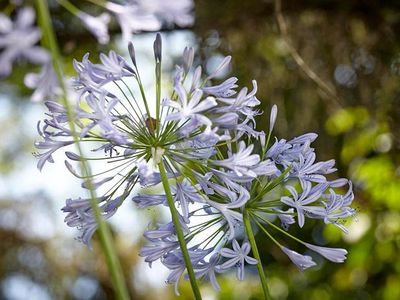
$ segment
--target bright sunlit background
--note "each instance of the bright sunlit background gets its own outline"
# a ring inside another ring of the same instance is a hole
[[[239,78],[239,86],[251,86],[251,79],[257,79],[262,110],[269,112],[271,104],[277,104],[279,109],[275,133],[278,138],[291,138],[306,132],[316,132],[319,136],[315,146],[319,160],[336,159],[340,177],[350,177],[355,187],[354,207],[358,210],[357,217],[348,222],[349,234],[345,236],[337,227],[308,222],[301,232],[293,225],[293,232],[319,244],[349,249],[348,260],[343,264],[335,264],[315,258],[318,266],[302,273],[261,234],[257,236],[272,296],[277,299],[400,299],[400,96],[400,6],[398,1],[317,0],[283,1],[282,15],[288,32],[282,33],[277,25],[274,1],[198,0],[193,3],[193,26],[162,26],[164,87],[165,95],[172,89],[168,83],[186,45],[196,48],[196,62],[211,71],[225,55],[232,55],[233,59],[229,74]],[[80,182],[65,169],[63,151],[53,156],[56,163],[46,165],[41,173],[36,167],[34,142],[39,139],[35,125],[45,112],[44,103],[30,101],[32,91],[23,85],[25,73],[39,70],[37,66],[21,61],[15,65],[11,76],[0,80],[0,299],[113,299],[111,283],[96,237],[93,251],[74,239],[78,233],[64,224],[61,209],[66,199],[81,196]],[[126,279],[133,299],[174,299],[173,287],[165,284],[168,271],[158,262],[150,268],[137,253],[144,242],[141,234],[150,225],[166,219],[168,212],[152,209],[138,210],[131,201],[126,201],[110,222]],[[75,18],[54,1],[50,1],[54,24],[64,58],[63,62],[67,75],[73,76],[72,58],[80,60],[87,51],[95,62],[99,53],[113,49],[128,58],[127,46],[116,24],[111,24],[111,42],[100,46]],[[201,289],[205,299],[262,299],[262,291],[255,268],[249,267],[245,282],[237,282],[234,274],[222,274],[219,279],[223,291],[217,294],[208,283],[202,283]],[[147,93],[154,94],[154,58],[152,50],[154,31],[132,35],[137,55],[137,59]],[[100,9],[88,1],[71,1],[79,8],[97,15]],[[192,295],[188,282],[180,286],[181,299],[191,299]],[[268,113],[258,119],[258,126],[267,129]],[[1,1],[0,9],[13,14],[8,1]],[[34,6],[31,1],[10,1],[19,2]]]

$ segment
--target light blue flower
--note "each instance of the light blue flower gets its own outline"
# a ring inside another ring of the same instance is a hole
[[[157,101],[163,99],[159,114],[153,115],[147,107],[153,99],[145,95],[147,91],[141,82],[133,45],[129,44],[128,48],[133,66],[113,51],[100,55],[100,64],[92,64],[87,53],[80,62],[74,60],[74,66],[78,74],[73,83],[80,92],[80,100],[72,109],[76,118],[68,120],[67,110],[57,102],[49,101],[45,103],[49,111],[44,121],[38,124],[38,130],[43,139],[35,145],[44,153],[39,154],[39,169],[47,161],[51,161],[54,152],[73,143],[68,121],[74,122],[80,141],[92,146],[92,151],[81,156],[66,150],[66,167],[75,176],[84,180],[83,187],[89,187],[86,177],[75,171],[70,161],[76,162],[96,160],[105,167],[91,178],[91,184],[95,189],[103,185],[112,186],[98,201],[105,219],[111,217],[127,196],[140,208],[168,205],[165,190],[152,195],[147,187],[162,188],[159,163],[164,164],[175,207],[196,276],[210,280],[215,289],[220,289],[215,274],[235,267],[238,279],[244,279],[244,263],[257,264],[256,260],[248,255],[250,251],[246,229],[243,222],[243,215],[247,210],[251,222],[261,227],[274,242],[281,246],[263,226],[270,226],[289,237],[288,227],[297,220],[300,227],[304,226],[306,218],[316,219],[327,224],[333,224],[343,229],[343,220],[356,212],[350,206],[354,198],[351,183],[346,179],[327,180],[326,175],[335,172],[334,160],[318,162],[312,143],[318,136],[314,133],[307,133],[289,140],[276,138],[272,146],[266,145],[266,138],[271,139],[277,116],[277,106],[271,109],[268,135],[256,128],[255,116],[261,113],[256,107],[260,102],[256,97],[257,83],[253,80],[253,90],[241,89],[236,93],[237,77],[232,77],[219,84],[211,83],[210,79],[218,77],[231,61],[228,55],[209,76],[203,74],[200,66],[193,66],[194,56],[193,48],[185,48],[181,64],[170,80],[174,92],[165,96],[160,80],[156,79]],[[173,222],[169,220],[164,224],[158,224],[144,233],[147,243],[139,252],[149,264],[159,259],[171,272],[166,282],[175,283],[176,291],[181,277],[186,278],[186,268]],[[88,200],[66,205],[67,224],[83,229],[82,240],[88,244],[97,227]],[[333,262],[342,262],[345,258],[345,250],[311,245],[292,237]],[[281,248],[301,270],[315,265],[311,258],[283,247]],[[153,48],[157,67],[161,64],[162,52],[161,35],[157,35]],[[119,83],[132,91],[119,97],[110,90],[110,85]],[[246,241],[240,247],[234,236],[238,234]],[[343,195],[338,190],[349,183],[349,191]],[[137,84],[124,86],[127,76]],[[287,186],[288,194],[282,191],[281,186]],[[273,223],[280,222],[285,232]],[[147,188],[137,191],[137,185]]]
[[[220,265],[220,270],[224,271],[228,270],[232,268],[236,268],[236,274],[238,280],[244,280],[245,273],[244,268],[245,262],[249,264],[254,265],[258,263],[258,261],[248,255],[251,249],[249,242],[243,242],[241,247],[236,240],[232,240],[232,245],[233,249],[225,248],[221,249],[219,253],[223,257],[227,258],[229,259]]]
[[[316,264],[312,259],[311,257],[306,255],[302,255],[298,253],[283,246],[281,248],[282,250],[298,268],[303,271],[308,268],[315,266]]]
[[[93,189],[97,189],[104,184],[114,179],[115,176],[109,176],[111,177],[99,178],[98,178],[94,180],[89,181],[85,181],[81,184],[82,188],[88,189],[93,188]]]
[[[235,88],[237,88],[236,82],[239,80],[235,77],[231,77],[226,80],[220,84],[219,85],[204,87],[203,86],[202,91],[206,93],[215,97],[230,97],[236,94]]]
[[[194,49],[191,47],[185,47],[182,58],[183,62],[182,68],[186,75],[189,72],[192,66],[194,58]],[[177,80],[179,81],[183,80],[181,78]],[[180,68],[179,65],[178,68]],[[175,80],[174,82],[176,82]]]
[[[29,73],[25,75],[24,79],[24,83],[28,88],[36,90],[32,93],[31,100],[37,102],[41,101],[47,98],[53,98],[59,96],[61,92],[61,88],[58,81],[57,77],[52,66],[50,62],[43,64],[41,71],[38,73]]]
[[[349,188],[348,192],[344,195],[339,195],[335,193],[333,189],[330,189],[329,195],[323,196],[329,199],[327,201],[323,201],[323,205],[325,206],[326,212],[324,215],[324,220],[325,224],[333,224],[340,228],[343,232],[348,233],[347,229],[344,225],[340,223],[342,220],[350,217],[355,215],[356,213],[355,209],[349,207],[354,199],[354,195],[352,189],[352,185],[349,180]]]
[[[113,14],[114,14],[121,29],[123,38],[126,42],[131,39],[133,34],[143,31],[157,31],[162,29],[163,25],[170,28],[176,25],[180,27],[187,27],[193,25],[194,19],[192,11],[194,4],[192,0],[183,0],[179,1],[169,0],[141,0],[139,1],[128,1],[123,4],[118,4],[114,2],[108,1],[105,4],[106,9]]]
[[[281,222],[281,225],[283,229],[288,230],[288,229],[290,225],[295,223],[295,220],[293,215],[292,214],[294,213],[294,209],[292,208],[288,209],[287,211],[283,211],[283,210],[277,208],[273,208],[273,210],[280,214],[277,215]]]
[[[314,163],[316,158],[315,153],[311,152],[306,157],[302,154],[298,155],[299,160],[298,162],[294,162],[291,164],[292,168],[290,172],[290,176],[298,179],[304,185],[306,180],[307,181],[315,182],[319,183],[323,183],[327,181],[324,175],[329,174],[336,171],[336,168],[333,168],[335,161],[331,160],[323,162]]]
[[[236,199],[229,203],[220,203],[215,201],[209,200],[206,202],[209,204],[220,212],[224,218],[224,222],[228,224],[229,229],[227,237],[230,240],[234,238],[235,231],[235,227],[243,223],[243,217],[242,213],[234,209],[239,209],[243,207],[247,202],[250,198],[249,192],[245,189],[241,187],[240,195],[235,195]]]
[[[202,91],[198,89],[189,98],[183,86],[179,83],[175,86],[175,90],[178,96],[178,102],[167,99],[164,99],[163,104],[164,106],[168,106],[176,110],[176,112],[173,112],[166,117],[166,120],[187,120],[187,119],[199,122],[200,124],[204,124],[208,126],[212,125],[211,121],[206,117],[200,113],[209,109],[217,105],[216,100],[212,97],[208,97],[202,100]]]
[[[200,185],[193,186],[186,178],[180,183],[176,183],[176,185],[171,186],[171,190],[174,195],[175,202],[179,202],[181,208],[183,219],[184,217],[185,222],[189,223],[189,203],[195,203],[193,202],[201,203],[205,203],[206,198],[202,197],[198,192],[200,189]]]
[[[44,141],[40,141],[35,143],[35,147],[38,149],[43,150],[48,150],[45,152],[43,152],[39,154],[35,154],[37,158],[39,158],[37,165],[37,169],[41,170],[46,162],[54,163],[54,161],[52,155],[55,152],[59,149],[66,146],[70,145],[74,143],[73,141],[60,141],[52,139],[51,138],[50,136],[45,133],[42,133],[42,138],[43,136]]]
[[[239,92],[235,98],[223,97],[218,97],[217,99],[222,105],[219,106],[214,110],[220,113],[234,112],[249,118],[249,120],[254,121],[253,116],[257,115],[257,111],[254,111],[253,108],[259,105],[260,101],[256,97],[257,87],[257,83],[254,79],[252,82],[253,86],[253,90],[249,93],[247,88],[242,88]]]
[[[120,145],[129,143],[126,133],[125,133],[120,130],[118,130],[114,123],[114,122],[119,120],[119,118],[115,117],[113,113],[115,106],[119,103],[119,99],[115,98],[108,99],[104,93],[97,96],[93,93],[91,93],[86,96],[86,102],[89,106],[92,111],[88,112],[81,109],[78,112],[78,117],[88,119],[92,121],[91,123],[83,128],[80,134],[82,138],[91,130],[96,126],[99,126],[102,130],[101,135],[107,139],[115,143]]]
[[[229,157],[223,160],[215,160],[212,162],[214,165],[223,167],[231,170],[235,172],[239,176],[244,176],[256,177],[257,175],[253,170],[257,165],[259,163],[260,159],[259,155],[255,154],[251,154],[255,145],[250,145],[246,147],[245,141],[240,141],[238,149],[236,153],[232,153]]]
[[[231,56],[227,56],[225,57],[224,57],[216,68],[208,75],[206,79],[207,81],[216,77],[219,76],[222,71],[223,70],[229,65],[232,57]]]
[[[160,183],[161,182],[161,178],[160,173],[155,171],[154,167],[152,167],[150,163],[143,160],[137,163],[138,169],[139,183],[143,186],[152,186]]]
[[[220,291],[220,285],[219,285],[216,277],[216,273],[220,273],[221,272],[220,267],[221,256],[219,253],[215,253],[210,257],[208,262],[202,261],[200,261],[198,265],[194,265],[196,278],[204,278],[205,280],[209,280],[215,290]]]
[[[342,263],[346,260],[346,256],[348,252],[344,249],[338,248],[323,247],[314,245],[307,243],[305,243],[305,246],[310,249],[318,253],[323,256],[327,259],[333,262],[338,263]]]
[[[295,208],[297,212],[298,222],[299,226],[302,227],[304,226],[305,218],[305,213],[309,213],[318,216],[325,216],[325,210],[322,206],[314,205],[308,205],[315,202],[320,199],[327,186],[326,184],[322,184],[312,187],[311,182],[306,182],[302,193],[299,195],[295,188],[291,186],[286,187],[290,192],[292,196],[290,197],[285,196],[281,198],[282,202],[290,206]]]
[[[167,238],[172,236],[176,234],[175,228],[173,222],[168,222],[170,223],[163,224],[159,224],[156,229],[150,230],[146,230],[143,236],[150,240],[154,240]],[[186,224],[185,224],[184,228],[186,228],[186,233],[188,230]]]
[[[96,37],[97,41],[101,44],[106,44],[110,41],[110,37],[108,33],[108,24],[110,21],[110,15],[107,13],[103,13],[100,15],[96,17],[90,15],[84,12],[80,11],[77,15],[78,17],[83,23],[88,30]]]
[[[82,233],[78,239],[91,248],[91,239],[97,228],[97,223],[90,204],[90,199],[83,199],[79,198],[75,200],[69,199],[66,200],[66,206],[62,208],[62,211],[68,213],[64,220],[68,226],[73,227],[77,227]],[[112,200],[106,201],[106,197],[101,197],[97,199],[98,203],[102,203],[103,204],[100,206],[101,216],[105,221],[111,217],[116,213],[117,209],[123,200],[122,195]]]
[[[186,267],[182,253],[179,249],[175,251],[171,251],[162,257],[161,261],[171,272],[167,278],[166,282],[171,284],[175,282],[175,291],[176,295],[179,295],[178,285],[181,278],[186,268]],[[188,249],[188,253],[191,261],[194,266],[198,264],[201,261],[209,254],[212,249],[208,250],[204,250],[200,249],[196,246]]]
[[[159,205],[161,204],[166,205],[166,199],[165,195],[151,194],[138,194],[132,198],[132,201],[136,203],[139,208],[146,208],[146,207]]]
[[[100,58],[101,64],[93,64],[89,59],[89,53],[86,53],[80,62],[73,60],[73,65],[79,76],[73,81],[75,87],[82,89],[82,94],[87,91],[101,92],[104,85],[110,82],[121,79],[121,78],[135,76],[135,72],[121,56],[112,51],[110,51],[108,55],[101,53]]]
[[[35,11],[30,7],[23,7],[18,10],[14,23],[8,17],[2,14],[1,15],[4,24],[6,24],[2,29],[0,33],[0,76],[8,76],[12,71],[12,65],[14,61],[20,58],[23,58],[35,64],[44,64],[50,61],[50,55],[46,50],[38,46],[34,46],[40,41],[41,34],[39,29],[33,26],[35,19]]]
[[[153,238],[152,239],[148,239],[152,242],[142,247],[139,253],[140,256],[145,257],[145,262],[149,263],[150,267],[152,263],[153,262],[159,259],[171,251],[176,249],[180,246],[177,240],[172,238],[161,238],[157,239]]]

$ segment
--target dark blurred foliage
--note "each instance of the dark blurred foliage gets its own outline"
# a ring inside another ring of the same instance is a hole
[[[293,225],[292,232],[316,243],[345,247],[349,250],[349,258],[343,266],[323,262],[320,268],[300,274],[264,236],[257,235],[267,271],[271,279],[271,293],[280,299],[398,299],[400,295],[400,262],[398,255],[400,244],[400,157],[399,153],[400,141],[399,121],[400,115],[400,42],[398,34],[400,30],[400,6],[398,1],[290,1],[284,1],[281,12],[288,30],[285,37],[276,22],[275,3],[271,1],[198,1],[195,32],[201,39],[204,56],[220,51],[233,56],[233,72],[239,79],[241,84],[249,85],[252,78],[256,79],[259,86],[259,98],[262,102],[263,109],[267,113],[274,102],[279,106],[278,123],[276,127],[276,136],[289,138],[310,131],[320,134],[315,146],[320,159],[336,158],[340,176],[348,176],[354,181],[356,198],[354,205],[359,209],[359,221],[354,223],[350,230],[360,231],[359,235],[353,233],[343,242],[337,229],[309,223],[301,234]],[[310,77],[305,68],[297,63],[290,48],[294,48],[304,62],[333,93],[329,94]],[[268,113],[260,117],[259,124],[268,124]]]
[[[303,240],[334,247],[345,247],[350,252],[345,264],[332,264],[316,257],[319,267],[301,273],[260,231],[257,235],[272,294],[276,299],[400,299],[400,150],[400,1],[341,1],[337,0],[283,1],[281,13],[288,32],[283,34],[276,23],[275,1],[198,0],[195,7],[196,21],[193,31],[199,43],[200,57],[206,67],[208,60],[219,54],[233,55],[232,74],[239,78],[239,85],[251,86],[251,79],[258,81],[258,96],[266,113],[259,118],[258,126],[267,128],[270,106],[275,103],[279,106],[279,113],[275,133],[278,138],[289,138],[310,131],[320,134],[315,147],[320,160],[336,158],[340,176],[350,177],[355,185],[355,206],[359,212],[355,222],[349,220],[350,234],[346,237],[336,228],[308,221],[301,232],[295,225],[289,230],[296,236],[301,236]],[[110,283],[97,246],[92,253],[72,242],[34,240],[21,233],[17,227],[1,225],[0,230],[0,277],[2,290],[13,276],[38,285],[56,299],[113,299]],[[53,3],[54,21],[59,37],[67,71],[72,74],[71,57],[80,58],[85,52],[106,50],[82,29],[79,22]],[[216,295],[209,286],[204,285],[203,292],[212,299],[262,299],[262,294],[255,269],[249,269],[247,282],[239,283],[229,275],[220,277],[222,291]],[[150,290],[137,296],[133,277],[142,275],[131,271],[138,259],[136,247],[125,247],[121,240],[130,238],[118,236],[117,243],[133,297],[137,299],[174,298],[171,286],[164,292]],[[27,218],[19,210],[18,200],[4,198],[0,207],[0,220],[4,220],[7,211],[16,212],[18,221]],[[19,68],[6,83],[18,95],[28,95],[29,91],[21,87],[20,81],[26,69]],[[12,169],[10,162],[17,158],[18,151],[2,151],[0,169],[2,173]],[[291,248],[302,253],[305,249],[278,235]],[[182,299],[190,299],[191,293],[187,284],[182,284]],[[75,253],[67,262],[57,257],[64,251]],[[88,298],[75,298],[74,289],[82,292],[87,291]],[[306,65],[299,64],[295,52]],[[25,104],[14,104],[19,108]],[[0,291],[0,299],[5,297]]]

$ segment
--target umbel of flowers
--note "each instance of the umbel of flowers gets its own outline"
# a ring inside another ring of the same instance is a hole
[[[154,43],[155,65],[155,98],[148,98],[140,76],[133,45],[129,45],[130,63],[113,51],[100,55],[100,64],[93,64],[86,53],[81,62],[73,61],[78,75],[73,82],[81,96],[74,110],[74,122],[78,128],[79,143],[93,145],[93,150],[84,157],[67,150],[65,164],[71,174],[83,179],[82,187],[87,188],[89,179],[97,192],[102,191],[97,201],[104,219],[112,217],[124,201],[134,201],[140,209],[155,206],[169,206],[172,218],[170,222],[157,225],[143,233],[148,242],[139,253],[150,264],[159,259],[171,272],[166,281],[174,284],[177,293],[180,279],[189,277],[193,286],[197,279],[209,280],[216,291],[220,289],[216,274],[235,270],[238,280],[244,280],[246,264],[257,265],[266,297],[269,295],[252,227],[257,226],[259,234],[263,234],[280,248],[299,269],[303,270],[316,265],[310,256],[301,254],[287,248],[283,238],[291,238],[333,262],[340,263],[346,259],[347,250],[322,247],[305,242],[289,233],[289,225],[303,227],[307,219],[317,219],[326,224],[333,224],[345,231],[342,220],[355,214],[355,210],[350,208],[353,198],[351,182],[346,179],[327,180],[326,175],[335,172],[334,160],[318,162],[312,143],[318,136],[313,132],[288,140],[271,137],[277,115],[277,106],[272,107],[268,132],[257,131],[255,117],[261,113],[256,107],[261,103],[256,97],[257,84],[254,80],[252,90],[245,87],[238,89],[237,78],[232,77],[215,85],[214,80],[229,63],[232,57],[226,57],[212,74],[204,74],[201,66],[193,67],[194,50],[185,47],[181,65],[177,66],[172,81],[173,91],[168,95],[161,92],[161,38],[158,34]],[[36,143],[36,147],[41,150],[37,167],[41,170],[46,162],[53,162],[52,153],[74,143],[69,127],[66,109],[58,103],[47,100],[48,116],[38,127],[43,140]],[[80,240],[89,246],[97,226],[89,199],[68,199],[62,209],[66,214],[65,221],[68,226],[76,227],[81,231]],[[88,179],[75,171],[74,165],[82,160],[102,162],[104,169]],[[163,187],[163,192],[158,194],[148,192],[153,185]],[[137,193],[132,191],[137,184],[141,187]],[[149,109],[155,105],[155,113],[151,114]],[[347,185],[347,192],[339,193]]]

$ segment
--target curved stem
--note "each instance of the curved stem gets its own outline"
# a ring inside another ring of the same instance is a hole
[[[102,250],[106,258],[107,265],[110,273],[115,290],[116,298],[120,300],[126,300],[130,299],[119,260],[114,246],[111,233],[109,228],[103,219],[101,210],[98,205],[96,198],[97,198],[91,180],[88,181],[88,186],[90,193],[90,203],[93,210],[99,233]],[[66,88],[64,84],[64,77],[60,59],[61,57],[52,25],[47,0],[37,0],[37,5],[40,25],[43,33],[43,40],[50,51],[52,56],[52,64],[57,76],[63,95],[60,97],[63,105],[65,106],[67,113],[69,125],[79,155],[83,157],[83,152],[81,147],[79,138],[74,123],[74,113],[70,106],[66,96]],[[80,167],[84,177],[91,178],[91,171],[89,166],[85,160],[80,160]]]
[[[257,267],[262,286],[264,294],[265,299],[272,299],[272,297],[270,296],[266,278],[263,268],[258,250],[251,225],[249,214],[247,210],[244,210],[243,215],[243,221],[247,236],[251,245],[252,250],[254,258],[258,260]]]
[[[160,174],[162,182],[165,192],[169,208],[172,216],[172,220],[175,228],[179,243],[187,270],[192,288],[193,293],[196,300],[200,299],[201,300],[201,296],[200,292],[195,276],[190,258],[182,229],[180,224],[179,217],[178,213],[175,207],[174,201],[168,180],[168,177],[164,165],[163,160],[157,165],[159,166]]]

